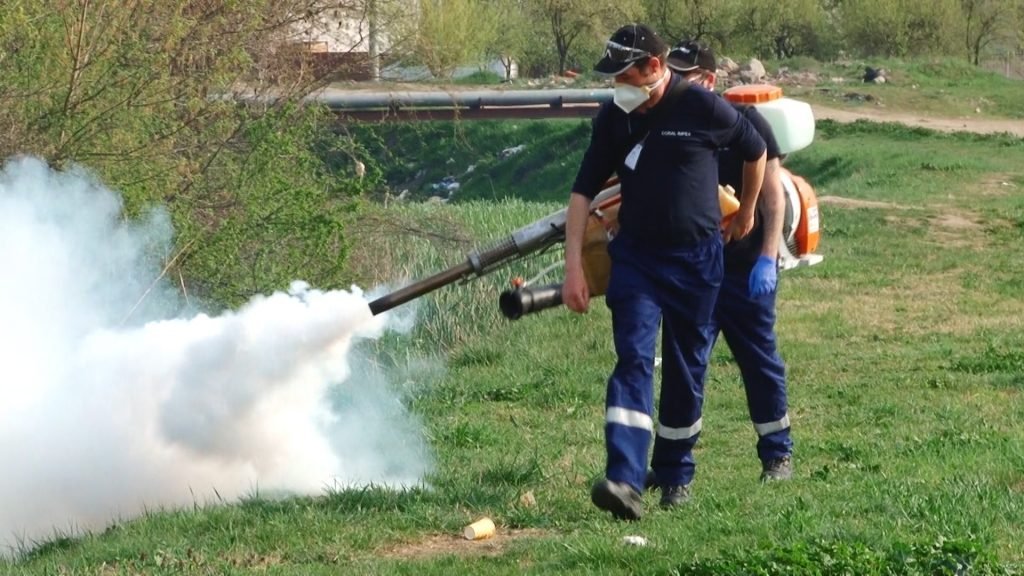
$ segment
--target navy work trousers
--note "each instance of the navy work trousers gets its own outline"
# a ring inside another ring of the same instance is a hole
[[[766,461],[790,454],[792,450],[784,363],[778,354],[774,327],[776,319],[776,292],[753,299],[749,293],[749,270],[742,269],[726,271],[714,314],[716,339],[720,330],[736,361],[741,373],[746,393],[749,413],[758,437],[757,450],[760,460]]]
[[[662,385],[652,466],[663,484],[674,485],[690,484],[695,468],[692,451],[700,433],[704,378],[714,335],[713,313],[723,274],[723,250],[721,237],[716,234],[697,244],[681,248],[651,249],[621,235],[608,244],[612,265],[606,302],[611,311],[617,362],[607,385],[605,426],[607,457],[606,477],[610,480],[627,483],[639,491],[643,489],[653,425],[654,361],[659,327],[662,323]]]

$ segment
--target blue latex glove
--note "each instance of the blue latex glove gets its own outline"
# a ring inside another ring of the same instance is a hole
[[[777,284],[777,267],[776,260],[763,255],[759,256],[750,274],[748,287],[749,293],[752,298],[756,298],[770,294],[776,290]]]

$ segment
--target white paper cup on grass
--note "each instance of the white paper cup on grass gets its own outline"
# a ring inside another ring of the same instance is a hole
[[[645,537],[637,535],[629,535],[623,537],[623,542],[628,545],[642,547],[648,545],[648,541]]]
[[[464,536],[467,540],[478,540],[488,538],[494,535],[495,531],[495,525],[490,518],[484,517],[465,527],[463,532]]]

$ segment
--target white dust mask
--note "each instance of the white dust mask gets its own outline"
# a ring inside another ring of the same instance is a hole
[[[630,113],[649,100],[651,94],[668,76],[668,70],[655,82],[649,85],[637,86],[625,83],[616,83],[614,87],[614,95],[613,100],[616,105],[626,113]]]

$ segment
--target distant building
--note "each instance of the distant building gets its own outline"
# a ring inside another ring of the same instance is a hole
[[[357,5],[326,10],[296,25],[296,40],[308,45],[316,51],[331,53],[370,52],[370,20],[365,7]]]
[[[296,25],[292,40],[308,57],[307,61],[314,69],[314,73],[338,75],[339,79],[358,80],[370,80],[379,77],[379,55],[386,52],[386,46],[381,46],[381,37],[375,31],[370,18],[372,3],[378,0],[362,0],[362,3],[346,2],[346,6],[326,10]]]
[[[346,2],[347,6],[328,10],[296,25],[296,31],[291,42],[301,50],[308,58],[307,62],[314,68],[314,73],[330,74],[341,80],[366,81],[376,79],[396,81],[432,80],[432,75],[426,67],[404,65],[390,54],[390,40],[385,33],[377,30],[371,14],[374,3],[389,2],[400,2],[407,3],[411,0],[361,0],[360,3]],[[496,58],[490,62],[461,66],[454,72],[454,78],[463,78],[482,71],[488,71],[502,78],[506,78],[506,67],[500,59]],[[511,64],[510,78],[518,78],[518,65],[514,60]]]

